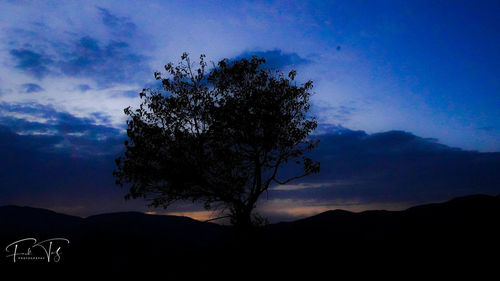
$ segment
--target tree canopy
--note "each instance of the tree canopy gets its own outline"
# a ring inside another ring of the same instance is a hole
[[[319,171],[320,164],[303,155],[319,143],[308,136],[317,126],[316,120],[308,115],[310,92],[313,86],[312,80],[297,86],[295,79],[296,71],[292,70],[286,75],[280,71],[265,68],[265,59],[254,57],[249,60],[244,58],[236,61],[222,60],[208,68],[203,54],[198,63],[192,63],[185,52],[178,64],[169,63],[165,67],[165,73],[155,72],[155,78],[161,81],[162,87],[158,89],[145,89],[140,93],[141,103],[137,109],[125,108],[125,114],[129,116],[127,134],[129,139],[125,142],[126,150],[123,156],[116,159],[117,167],[114,173],[118,184],[131,188],[126,198],[144,198],[150,201],[151,206],[167,208],[172,202],[189,200],[203,203],[206,209],[218,208],[229,216],[234,225],[244,228],[253,226],[253,212],[260,196],[274,184],[283,184]],[[279,170],[286,162],[303,166],[303,172],[289,178],[280,179]]]

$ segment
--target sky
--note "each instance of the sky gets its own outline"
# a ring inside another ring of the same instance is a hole
[[[454,174],[473,162],[482,167],[489,186],[472,178],[470,186],[430,195],[429,189],[398,190],[396,197],[393,190],[407,174],[376,178],[382,192],[366,191],[367,175],[346,171],[335,178],[323,173],[304,188],[276,191],[271,200],[262,203],[263,212],[270,213],[288,208],[287,216],[310,214],[335,207],[359,210],[370,208],[400,208],[416,203],[477,191],[494,193],[500,191],[491,188],[499,177],[493,177],[496,152],[500,151],[500,52],[500,2],[494,1],[135,1],[1,1],[0,6],[0,149],[5,153],[1,163],[0,204],[24,204],[44,207],[80,215],[106,211],[142,208],[143,204],[136,202],[123,202],[120,190],[112,182],[113,159],[121,153],[126,119],[122,109],[139,104],[138,94],[142,88],[156,86],[153,74],[169,62],[178,62],[182,53],[187,52],[194,58],[205,53],[208,60],[216,62],[224,58],[232,59],[257,55],[267,59],[267,66],[284,70],[297,69],[299,81],[314,80],[312,110],[320,122],[318,133],[326,140],[348,136],[371,148],[371,139],[382,139],[384,156],[378,160],[394,168],[393,157],[400,157],[402,144],[427,155],[417,163],[437,162],[427,153],[445,150],[449,155],[436,161],[450,170],[447,180],[441,179],[442,186],[450,185]],[[355,183],[360,186],[356,194],[332,192],[330,201],[318,203],[317,186],[328,185],[327,180],[336,182],[335,188]],[[348,158],[357,163],[353,170],[374,169],[369,164],[356,162],[352,153]],[[181,206],[173,211],[191,215],[199,210]],[[419,171],[406,156],[409,174],[414,175]],[[427,186],[436,184],[438,175],[428,176]],[[446,157],[458,157],[463,165],[459,167]],[[299,190],[307,190],[309,195],[294,196]],[[422,143],[433,149],[421,150]]]

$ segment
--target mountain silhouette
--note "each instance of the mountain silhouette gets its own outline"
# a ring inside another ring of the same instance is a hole
[[[0,240],[2,248],[16,240],[28,237],[35,237],[39,240],[62,236],[72,241],[65,249],[60,263],[52,265],[20,263],[14,265],[10,259],[2,257],[1,265],[17,269],[24,266],[35,267],[39,270],[56,269],[60,272],[69,273],[79,269],[83,277],[97,272],[114,276],[130,276],[135,273],[144,276],[160,272],[168,277],[209,276],[219,271],[229,274],[245,272],[253,274],[259,273],[248,268],[255,262],[269,265],[268,270],[278,274],[283,270],[290,273],[289,269],[319,272],[332,269],[341,274],[359,268],[381,271],[388,266],[409,269],[422,268],[451,268],[444,265],[463,266],[481,265],[486,266],[496,260],[490,257],[498,256],[500,231],[500,196],[472,195],[445,202],[418,206],[401,211],[368,211],[357,213],[340,210],[333,210],[299,220],[268,225],[247,236],[234,232],[231,227],[197,221],[186,217],[151,215],[135,212],[110,213],[83,218],[61,214],[43,209],[13,206],[0,207]]]
[[[30,207],[8,206],[2,206],[0,209],[0,237],[4,239],[9,238],[16,238],[21,236],[32,235],[47,237],[51,236],[57,233],[57,235],[72,235],[75,230],[79,229],[83,226],[84,218],[57,213],[50,210]]]

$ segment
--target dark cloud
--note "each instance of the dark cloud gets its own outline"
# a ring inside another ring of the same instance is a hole
[[[135,24],[125,17],[118,17],[106,9],[97,7],[108,35],[103,39],[99,39],[90,34],[73,35],[72,39],[68,40],[41,38],[35,35],[29,35],[30,42],[11,42],[11,45],[23,46],[19,48],[12,48],[9,53],[16,62],[16,68],[21,69],[26,73],[40,79],[50,75],[90,78],[96,82],[99,87],[106,87],[121,83],[128,83],[142,82],[148,78],[151,72],[148,64],[149,58],[143,55],[140,50],[134,49],[131,45],[138,35]],[[26,30],[26,34],[37,33],[32,31]],[[83,92],[88,88],[80,88]],[[46,55],[47,53],[52,55],[50,57]]]
[[[132,202],[124,206],[124,190],[120,190],[114,183],[112,172],[114,168],[114,159],[123,152],[124,135],[120,130],[109,126],[110,116],[97,112],[86,118],[77,117],[69,113],[59,111],[52,107],[34,103],[10,104],[0,102],[0,183],[0,205],[11,204],[29,205],[62,210],[74,214],[85,215],[133,208],[139,210],[145,204],[141,202]]]
[[[140,209],[144,202],[130,202],[126,206],[123,198],[124,190],[119,189],[114,183],[112,172],[114,168],[114,159],[118,154],[91,155],[93,157],[85,157],[75,156],[71,150],[47,150],[46,148],[60,143],[62,136],[31,135],[17,135],[9,129],[0,125],[0,178],[1,182],[0,195],[0,205],[13,204],[35,206],[56,209],[64,209],[65,212],[82,215],[87,215],[126,209]]]
[[[25,93],[34,93],[44,91],[44,89],[40,86],[38,84],[32,83],[27,83],[22,85],[22,88]]]
[[[337,133],[349,132],[350,130],[346,128],[339,124],[322,123],[318,123],[317,127],[313,133],[315,134],[313,135],[323,135]]]
[[[253,56],[257,56],[257,57],[266,59],[266,67],[276,69],[283,69],[300,65],[311,63],[311,61],[307,59],[301,57],[295,53],[286,53],[278,49],[267,51],[247,51],[234,58],[234,60],[239,60],[237,59],[245,58],[249,59]]]
[[[10,55],[14,57],[17,62],[16,68],[20,69],[38,78],[43,78],[50,73],[49,67],[53,64],[53,60],[39,52],[33,50],[25,49],[10,49]]]
[[[104,25],[105,25],[115,32],[115,33],[129,37],[132,37],[136,29],[136,25],[127,17],[120,17],[111,13],[109,10],[101,7],[97,7],[101,15],[102,21]]]
[[[12,131],[19,134],[31,136],[44,136],[58,142],[41,147],[44,151],[63,152],[67,152],[79,157],[88,157],[94,155],[118,153],[122,148],[122,144],[124,137],[120,130],[104,124],[109,124],[110,119],[107,115],[100,113],[94,113],[90,118],[83,118],[77,117],[69,113],[57,111],[53,107],[37,104],[14,104],[0,103],[0,125],[6,126]]]
[[[89,85],[85,84],[81,84],[77,86],[77,89],[81,91],[81,92],[85,92],[92,89]]]
[[[61,136],[45,135],[30,135],[24,136],[14,133],[11,129],[6,126],[0,125],[0,146],[4,149],[8,147],[18,150],[23,149],[29,151],[39,151],[46,150],[46,148],[51,147],[61,141]]]
[[[100,123],[109,124],[111,123],[111,116],[101,112],[95,112],[90,115],[94,118],[94,120]]]
[[[138,90],[130,90],[122,91],[120,90],[116,91],[112,91],[110,97],[115,98],[123,97],[127,97],[131,98],[138,97],[140,92],[139,88]]]
[[[374,134],[350,130],[341,126],[320,125],[328,134],[317,135],[321,143],[309,156],[321,162],[321,173],[289,184],[304,184],[298,188],[287,190],[270,190],[268,199],[294,199],[321,204],[339,200],[358,203],[403,202],[416,204],[448,199],[458,196],[475,193],[500,194],[500,153],[482,153],[457,149],[439,143],[435,140],[418,137],[408,132],[392,131]],[[2,103],[0,110],[20,113],[49,121],[28,121],[5,116],[0,119],[0,176],[4,188],[0,190],[0,204],[43,204],[46,208],[48,203],[58,198],[65,204],[86,206],[78,213],[87,214],[123,208],[123,191],[115,187],[112,172],[114,168],[114,158],[122,153],[124,136],[116,129],[100,124],[109,122],[109,116],[98,112],[87,118],[79,118],[67,113],[57,111],[50,107],[33,104],[23,105],[10,105]],[[283,167],[278,176],[283,179],[301,172],[294,166]],[[130,203],[137,209],[141,209],[145,203],[140,200]],[[14,132],[32,132],[22,136]],[[200,206],[191,206],[196,210]],[[306,188],[313,183],[313,188]]]
[[[323,103],[314,103],[311,108],[311,113],[319,118],[320,121],[327,119],[322,122],[337,123],[344,123],[350,120],[352,115],[358,111],[357,107],[345,105],[333,106],[327,105]]]
[[[499,194],[500,190],[500,153],[482,153],[457,149],[439,143],[434,139],[421,138],[410,133],[401,131],[392,131],[374,134],[368,134],[362,131],[353,131],[343,128],[337,128],[334,133],[319,136],[320,143],[317,149],[311,153],[311,157],[321,162],[321,172],[302,181],[316,183],[330,183],[341,182],[347,184],[334,184],[330,187],[289,190],[275,190],[269,193],[269,198],[291,198],[324,201],[339,199],[368,203],[375,202],[405,202],[422,203],[446,199],[467,194],[478,193]],[[293,169],[284,170],[284,177],[298,171]]]
[[[119,41],[100,42],[96,39],[86,35],[75,42],[71,51],[67,53],[57,64],[61,72],[66,75],[71,76],[91,78],[102,86],[110,85],[123,82],[133,82],[138,80],[144,78],[149,69],[147,65],[147,58],[133,51],[127,42]]]
[[[65,46],[56,52],[60,55],[56,58],[50,59],[35,51],[26,49],[18,50],[11,50],[10,54],[18,60],[16,67],[25,71],[25,72],[38,78],[43,78],[50,74],[77,77],[91,78],[102,87],[110,86],[117,83],[142,81],[149,73],[148,60],[146,57],[134,51],[127,42],[111,40],[107,42],[103,42],[89,36],[85,36],[69,45],[70,47]],[[90,89],[89,85],[80,87],[83,91]]]

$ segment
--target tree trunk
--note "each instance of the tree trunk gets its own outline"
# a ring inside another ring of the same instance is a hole
[[[233,208],[231,216],[231,222],[235,228],[239,231],[243,231],[244,232],[251,230],[253,227],[253,225],[251,216],[253,208],[248,206],[242,205],[238,206],[240,207],[234,208]]]

